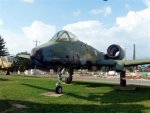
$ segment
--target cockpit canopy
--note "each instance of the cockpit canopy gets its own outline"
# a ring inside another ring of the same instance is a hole
[[[68,31],[63,30],[61,31],[60,31],[56,34],[54,35],[50,41],[67,41],[65,42],[69,41],[67,42],[72,41],[70,42],[78,41],[77,37],[75,35]]]

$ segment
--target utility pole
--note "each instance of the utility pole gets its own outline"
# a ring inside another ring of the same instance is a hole
[[[35,44],[35,46],[36,48],[39,42],[40,44],[40,41],[36,40],[32,42],[36,43]]]
[[[136,58],[136,47],[134,43],[133,45],[133,60],[137,59]],[[133,66],[133,71],[135,72],[138,68],[138,66]]]

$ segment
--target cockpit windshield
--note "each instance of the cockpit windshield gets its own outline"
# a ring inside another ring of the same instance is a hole
[[[73,34],[70,32],[63,30],[61,31],[60,31],[55,35],[54,35],[50,41],[70,41],[75,42],[73,41],[78,41],[77,37]]]

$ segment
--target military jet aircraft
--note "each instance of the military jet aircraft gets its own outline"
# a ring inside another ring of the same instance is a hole
[[[143,64],[150,64],[150,59],[132,60],[123,60],[125,54],[123,50],[119,45],[113,44],[108,47],[107,52],[106,54],[96,49],[91,46],[86,44],[81,41],[79,41],[75,35],[68,31],[62,30],[55,34],[52,38],[52,39],[45,43],[37,47],[33,48],[33,49],[30,56],[23,56],[21,57],[30,58],[31,65],[37,68],[39,67],[48,68],[52,68],[57,69],[58,78],[58,82],[56,83],[56,87],[55,92],[58,93],[62,93],[62,89],[61,85],[62,75],[63,71],[66,70],[68,71],[69,75],[65,80],[66,83],[71,83],[73,76],[74,69],[90,69],[94,68],[99,69],[103,66],[106,66],[115,70],[120,73],[120,86],[124,87],[126,86],[125,73],[126,67],[129,66]]]

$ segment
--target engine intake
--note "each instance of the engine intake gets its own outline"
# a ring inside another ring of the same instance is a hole
[[[108,58],[118,60],[122,60],[123,59],[125,55],[124,51],[119,45],[113,44],[114,45],[110,45],[107,50],[107,54]]]

